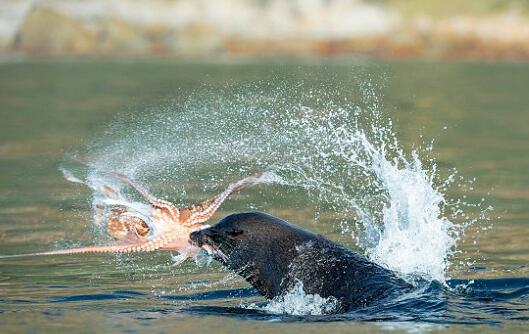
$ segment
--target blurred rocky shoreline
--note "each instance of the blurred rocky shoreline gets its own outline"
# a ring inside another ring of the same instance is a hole
[[[529,18],[515,8],[488,14],[473,15],[469,14],[434,17],[426,15],[406,15],[391,2],[359,0],[298,0],[294,1],[266,0],[245,1],[241,0],[157,0],[145,1],[127,0],[57,1],[3,0],[0,4],[0,56],[165,56],[174,57],[259,56],[359,56],[392,59],[447,59],[524,61],[529,60]]]

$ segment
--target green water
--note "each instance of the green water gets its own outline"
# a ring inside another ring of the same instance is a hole
[[[0,63],[0,254],[26,253],[91,242],[89,192],[64,180],[56,167],[64,160],[65,152],[81,150],[108,129],[107,125],[117,119],[133,117],[170,99],[180,100],[203,87],[245,86],[260,81],[297,85],[300,80],[340,87],[356,86],[360,76],[370,75],[384,84],[382,100],[404,147],[408,149],[422,140],[436,138],[434,151],[442,169],[456,167],[464,177],[478,179],[467,199],[474,200],[484,197],[493,208],[492,230],[477,232],[477,227],[469,230],[458,246],[463,252],[453,256],[450,277],[466,278],[529,277],[529,93],[529,65],[516,64],[368,63],[306,63],[280,62],[201,64],[164,61],[150,62],[85,61],[32,61]],[[153,256],[139,255],[123,258],[107,255],[13,259],[0,259],[0,332],[54,332],[59,331],[96,332],[117,331],[140,332],[204,332],[231,333],[235,331],[276,333],[305,331],[337,333],[375,331],[407,331],[421,328],[425,331],[495,332],[499,327],[487,326],[357,323],[274,323],[180,312],[183,306],[209,305],[226,306],[238,305],[238,298],[177,301],[165,297],[248,286],[239,278],[223,280],[228,273],[217,265],[199,266],[190,261],[179,267],[171,266],[165,253]],[[297,209],[293,209],[281,199],[269,200],[261,209],[333,238],[337,238],[337,228],[326,215],[314,222],[316,208],[300,192],[288,193]],[[250,203],[259,203],[260,193],[251,189],[247,194],[234,197],[215,216],[213,221]],[[502,331],[523,331],[524,322],[508,322],[501,325]],[[456,189],[446,196],[457,198],[464,195]],[[475,264],[465,265],[469,257]]]

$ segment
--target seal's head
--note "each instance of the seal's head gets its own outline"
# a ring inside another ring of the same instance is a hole
[[[238,213],[227,216],[214,226],[191,233],[190,238],[194,244],[207,250],[220,262],[225,266],[243,277],[267,298],[272,298],[280,294],[283,288],[282,284],[292,258],[298,254],[295,245],[303,242],[307,237],[306,233],[300,233],[300,229],[278,218],[259,212],[250,212],[246,213]]]

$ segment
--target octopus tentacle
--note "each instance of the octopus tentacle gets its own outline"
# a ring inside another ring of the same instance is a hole
[[[125,174],[113,171],[99,169],[90,163],[74,156],[75,160],[90,168],[95,168],[101,173],[109,175],[130,186],[146,199],[151,205],[163,208],[170,207],[170,211],[179,210],[173,204],[167,201],[159,199],[152,195],[147,189],[133,181],[132,179]],[[67,180],[78,183],[81,183],[86,185],[95,191],[101,192],[111,199],[118,199],[118,191],[109,185],[104,185],[97,189],[85,181],[83,181],[71,175],[71,173],[64,169],[62,169],[63,174]]]
[[[143,187],[132,180],[127,176],[123,174],[115,172],[107,172],[111,175],[115,177],[119,180],[127,184],[140,193],[144,197],[148,200],[148,201],[153,207],[154,215],[162,217],[165,216],[170,220],[175,221],[179,221],[180,211],[173,203],[157,198],[151,194]]]
[[[147,191],[144,187],[138,184],[133,181],[127,176],[124,174],[119,173],[115,172],[105,172],[108,174],[112,176],[126,184],[130,186],[134,189],[140,194],[148,200],[151,204],[154,202],[161,201],[158,199]]]
[[[176,239],[179,235],[176,233],[165,233],[165,234],[158,236],[146,241],[138,243],[122,245],[102,246],[98,246],[84,247],[68,249],[49,251],[34,253],[10,255],[0,256],[0,258],[10,258],[36,256],[59,255],[87,254],[100,253],[116,253],[121,254],[125,253],[146,252],[150,252],[159,250]]]
[[[210,219],[211,217],[225,200],[234,192],[239,191],[245,188],[262,182],[261,176],[264,174],[259,173],[229,184],[223,192],[207,200],[184,209],[182,216],[187,216],[187,219],[183,219],[181,224],[187,227],[203,223]]]

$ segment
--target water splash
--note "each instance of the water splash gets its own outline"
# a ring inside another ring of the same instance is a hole
[[[304,291],[302,282],[298,281],[286,294],[275,298],[263,306],[252,304],[244,306],[244,308],[264,311],[268,313],[275,314],[302,315],[321,315],[333,313],[337,306],[337,301],[334,297],[324,298],[317,294],[306,294]]]
[[[435,164],[432,171],[424,169],[416,150],[411,154],[411,158],[407,158],[389,128],[372,127],[374,138],[361,128],[346,110],[330,113],[324,123],[316,123],[305,116],[300,123],[301,128],[309,128],[311,133],[310,138],[314,138],[311,151],[319,153],[302,157],[303,164],[292,164],[277,167],[278,174],[287,175],[284,179],[286,183],[303,187],[317,194],[319,200],[330,203],[335,211],[353,211],[358,218],[361,234],[357,236],[357,243],[364,248],[368,257],[374,261],[407,276],[414,275],[431,280],[443,281],[447,265],[447,257],[453,249],[462,227],[454,224],[444,215],[443,209],[446,201],[443,195],[435,185]]]
[[[119,170],[147,183],[158,185],[157,190],[186,198],[193,189],[189,185],[191,179],[205,190],[259,170],[269,170],[270,181],[289,186],[305,189],[309,195],[307,199],[340,217],[345,217],[342,224],[344,236],[353,231],[356,242],[370,259],[407,277],[444,281],[449,259],[465,227],[475,221],[469,220],[456,224],[454,219],[464,212],[466,202],[446,200],[443,192],[454,182],[454,175],[440,177],[434,160],[430,158],[431,146],[423,149],[417,148],[407,155],[398,140],[390,117],[384,114],[378,87],[368,80],[360,88],[360,98],[353,98],[343,91],[326,89],[322,91],[301,84],[294,88],[281,85],[272,88],[267,84],[250,88],[211,92],[199,91],[183,103],[172,103],[139,117],[126,119],[113,124],[109,133],[92,147],[92,161],[104,169]]]

